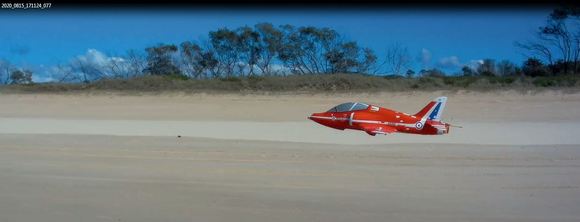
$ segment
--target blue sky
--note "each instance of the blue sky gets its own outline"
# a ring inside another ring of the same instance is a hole
[[[293,8],[285,10],[271,9],[190,9],[179,10],[93,10],[47,10],[34,12],[12,11],[0,11],[0,19],[3,25],[0,31],[0,57],[10,61],[18,66],[41,70],[39,67],[49,67],[59,63],[66,63],[76,56],[86,54],[89,49],[95,49],[109,56],[123,55],[129,49],[142,50],[146,47],[160,43],[171,43],[178,44],[186,40],[198,40],[206,38],[209,31],[222,27],[234,28],[245,25],[253,25],[260,22],[269,22],[275,25],[290,24],[298,26],[308,25],[330,27],[338,31],[347,39],[357,41],[359,45],[369,47],[375,50],[379,56],[383,56],[386,48],[395,43],[406,46],[413,58],[413,67],[417,71],[423,67],[430,68],[441,68],[449,72],[458,71],[461,65],[477,60],[488,58],[499,60],[507,59],[519,64],[525,59],[514,45],[514,41],[522,41],[532,38],[532,33],[546,21],[547,15],[551,12],[551,8],[468,9],[415,9],[410,8],[396,9],[359,10],[335,9],[330,10]]]

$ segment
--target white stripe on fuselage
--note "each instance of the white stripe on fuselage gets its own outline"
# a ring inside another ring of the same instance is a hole
[[[330,117],[314,116],[310,116],[310,118],[324,119],[335,120],[348,120],[348,118],[342,118],[334,117]]]
[[[357,120],[353,119],[351,120],[348,118],[327,117],[315,116],[310,116],[310,118],[322,119],[335,120],[347,121],[348,120],[352,121],[354,123],[363,123],[378,124],[390,126],[400,126],[411,127],[415,127],[415,124],[413,123],[402,123],[390,122],[386,122],[371,120]]]

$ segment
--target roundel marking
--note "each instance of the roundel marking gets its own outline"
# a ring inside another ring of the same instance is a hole
[[[415,128],[420,130],[421,129],[423,128],[423,123],[419,122],[416,122],[415,127]]]

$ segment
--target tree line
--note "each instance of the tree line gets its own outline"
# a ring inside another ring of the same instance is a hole
[[[516,42],[515,44],[518,48],[523,49],[525,55],[530,58],[524,64],[527,68],[528,73],[534,76],[541,76],[569,74],[578,74],[580,67],[580,8],[574,4],[570,6],[562,6],[553,10],[548,17],[545,25],[538,28],[536,32],[533,40],[522,42]]]
[[[444,76],[448,74],[437,68],[420,70],[416,73],[412,68],[412,59],[407,49],[397,43],[386,49],[384,58],[379,58],[371,48],[361,46],[355,41],[347,40],[334,29],[323,27],[283,25],[275,26],[269,23],[259,23],[253,26],[245,26],[233,29],[222,28],[208,32],[206,41],[186,41],[179,44],[160,44],[140,50],[130,50],[123,56],[104,56],[96,54],[91,57],[78,57],[67,63],[55,66],[51,71],[56,82],[89,82],[102,79],[116,78],[129,79],[137,76],[150,75],[170,76],[185,79],[200,79],[242,77],[251,76],[323,74],[345,73],[375,74],[382,69],[386,69],[390,74],[410,77],[421,76]],[[540,28],[532,40],[514,43],[528,58],[520,66],[507,60],[496,61],[492,59],[485,59],[474,66],[465,66],[455,75],[472,76],[544,76],[577,74],[580,69],[579,59],[580,55],[580,13],[577,7],[562,7],[554,10],[548,17],[546,24]],[[6,60],[0,60],[0,84],[24,84],[32,82],[32,71],[14,67]]]
[[[234,29],[224,28],[209,32],[207,41],[201,42],[186,41],[179,44],[160,44],[146,48],[143,53],[132,49],[125,56],[118,59],[109,61],[109,67],[92,67],[90,61],[82,60],[75,60],[60,70],[62,81],[80,80],[86,82],[103,78],[128,78],[138,75],[160,75],[173,76],[186,79],[194,79],[240,77],[256,75],[328,74],[333,73],[371,73],[375,72],[377,57],[372,49],[359,46],[356,41],[345,41],[336,30],[311,26],[297,27],[290,25],[284,25],[277,27],[269,23],[259,23],[252,27],[246,26]]]

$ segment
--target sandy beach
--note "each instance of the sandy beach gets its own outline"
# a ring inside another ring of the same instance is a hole
[[[580,93],[565,93],[554,91],[527,93],[505,91],[501,92],[444,92],[271,95],[199,94],[126,95],[110,94],[77,95],[67,94],[0,94],[0,221],[303,221],[580,221]],[[464,127],[451,129],[450,134],[439,136],[423,136],[399,134],[372,137],[363,132],[333,130],[307,120],[309,114],[326,110],[342,102],[365,102],[414,114],[433,98],[442,95],[450,97],[442,120]]]

